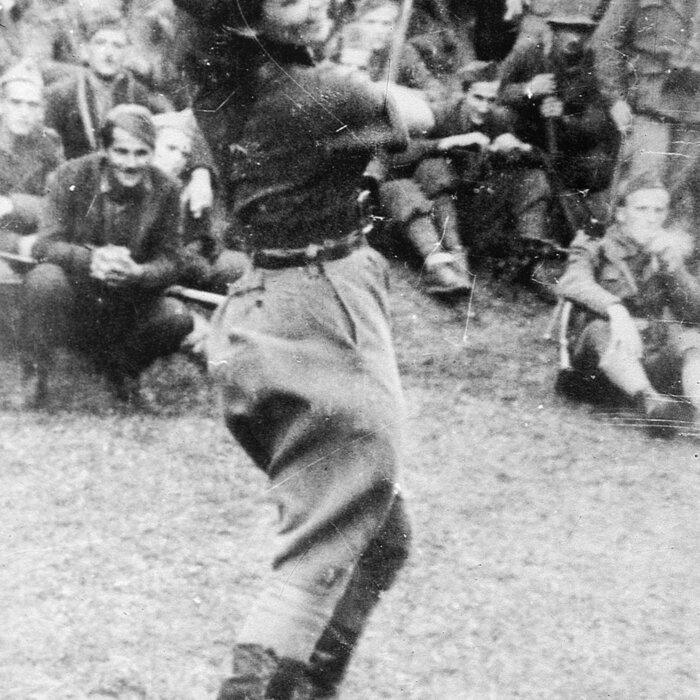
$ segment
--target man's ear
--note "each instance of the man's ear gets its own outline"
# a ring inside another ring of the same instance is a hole
[[[624,204],[616,206],[615,213],[615,219],[618,224],[624,224],[626,220],[626,208]]]

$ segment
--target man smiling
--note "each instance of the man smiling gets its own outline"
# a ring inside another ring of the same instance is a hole
[[[38,406],[46,401],[52,350],[56,345],[69,345],[86,353],[106,376],[117,400],[140,403],[138,377],[156,358],[174,352],[192,328],[191,316],[180,303],[163,297],[162,290],[176,280],[177,266],[179,194],[177,185],[152,165],[155,128],[149,111],[137,105],[120,105],[108,113],[103,131],[104,150],[67,163],[58,170],[50,185],[42,234],[33,250],[41,263],[27,275],[22,339],[24,376],[31,384],[28,402]]]

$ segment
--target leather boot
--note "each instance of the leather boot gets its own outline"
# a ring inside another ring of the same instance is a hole
[[[471,288],[471,284],[465,273],[461,269],[452,253],[439,252],[431,254],[425,261],[422,282],[426,293],[441,297],[455,297],[469,294]]]
[[[303,663],[292,659],[278,658],[274,651],[255,644],[242,644],[234,647],[233,658],[233,675],[223,683],[216,700],[313,700],[311,681],[308,676],[308,670]]]

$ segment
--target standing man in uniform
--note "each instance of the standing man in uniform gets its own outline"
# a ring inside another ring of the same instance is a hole
[[[386,262],[364,240],[357,228],[356,200],[365,165],[379,148],[404,149],[408,134],[384,92],[364,76],[333,65],[315,65],[308,47],[326,40],[329,32],[328,0],[249,0],[215,5],[199,0],[179,0],[178,5],[189,12],[182,26],[191,30],[181,36],[187,65],[199,88],[193,110],[218,157],[229,208],[228,215],[251,254],[255,269],[236,283],[213,319],[208,348],[209,367],[220,386],[227,426],[272,484],[269,492],[279,508],[278,535],[270,575],[238,633],[233,653],[233,674],[221,688],[220,700],[333,698],[371,611],[407,558],[409,531],[403,501],[397,487],[402,398],[388,321]]]
[[[602,91],[619,131],[630,133],[625,148],[630,177],[651,170],[666,181],[671,190],[675,187],[679,170],[697,153],[700,140],[700,4],[695,0],[659,0],[655,2],[640,0],[613,0],[593,39],[596,58],[596,70]]]

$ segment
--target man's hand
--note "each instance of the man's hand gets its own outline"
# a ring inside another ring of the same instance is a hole
[[[488,149],[493,152],[510,152],[516,150],[526,152],[532,151],[532,146],[520,140],[513,133],[504,133],[495,138]]]
[[[205,211],[211,209],[213,205],[214,197],[211,181],[211,176],[209,170],[205,168],[197,168],[191,174],[190,181],[187,186],[183,189],[181,196],[181,201],[189,206],[189,210],[194,219],[199,219],[203,215]]]
[[[482,148],[488,147],[490,143],[489,137],[480,132],[470,132],[470,133],[451,136],[441,139],[438,144],[438,150],[443,151],[448,151],[455,148],[465,148],[475,146]]]
[[[539,74],[532,78],[525,86],[525,93],[529,99],[537,98],[549,95],[553,95],[556,91],[556,85],[555,78],[553,73],[547,73],[545,74]]]
[[[549,96],[544,98],[540,105],[540,112],[543,117],[548,118],[557,118],[563,115],[563,102],[558,98],[553,96]]]
[[[610,344],[606,353],[613,353],[634,359],[641,358],[643,351],[642,339],[634,321],[625,307],[619,303],[610,305],[607,310],[610,323]]]
[[[117,287],[127,285],[139,279],[143,270],[142,266],[134,261],[128,248],[120,246],[107,245],[96,249],[92,252],[90,273],[93,278],[105,282],[108,286]]]
[[[617,100],[612,106],[610,110],[610,114],[619,132],[623,134],[627,133],[631,129],[633,113],[627,102],[623,100]]]

